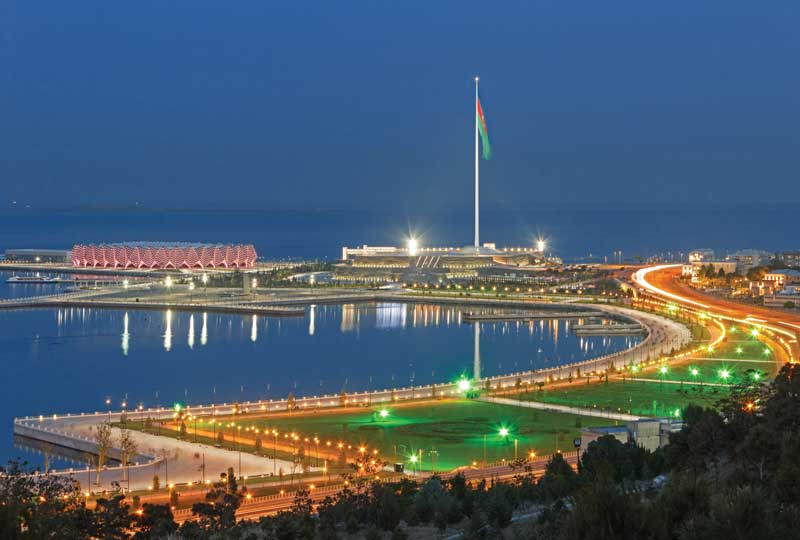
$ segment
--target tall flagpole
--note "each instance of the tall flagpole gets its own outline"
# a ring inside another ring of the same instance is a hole
[[[475,207],[474,246],[478,252],[479,246],[479,164],[479,139],[478,94],[478,87],[479,77],[475,77],[475,162]]]

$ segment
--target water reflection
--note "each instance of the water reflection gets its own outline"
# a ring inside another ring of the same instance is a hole
[[[207,314],[205,311],[202,316],[202,326],[201,331],[200,342],[201,346],[205,346],[208,340],[207,319]]]
[[[187,344],[190,349],[194,348],[195,337],[194,318],[194,314],[191,314],[189,320],[189,327],[187,340]]]
[[[252,317],[250,337],[251,342],[255,343],[257,340],[258,332],[257,315],[253,314]]]
[[[480,343],[480,328],[481,324],[477,322],[473,323],[474,328],[473,333],[474,333],[473,350],[473,376],[475,380],[479,380],[481,377]]]
[[[165,332],[163,336],[163,346],[166,351],[170,351],[172,347],[172,311],[168,309],[165,313]]]
[[[125,312],[123,320],[124,320],[124,326],[122,336],[122,341],[121,345],[122,351],[124,356],[127,356],[129,351],[129,340],[130,336],[129,331],[129,317],[127,312]]]
[[[309,312],[309,318],[308,335],[313,336],[315,332],[316,305],[311,305]]]

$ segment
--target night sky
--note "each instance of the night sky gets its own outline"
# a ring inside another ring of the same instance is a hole
[[[467,205],[472,201],[473,78],[477,73],[495,157],[483,164],[484,202],[495,207],[554,201],[684,202],[800,201],[800,2],[788,1],[576,1],[484,2],[452,1],[141,1],[5,1],[0,2],[0,204],[67,205],[121,204],[304,207]]]

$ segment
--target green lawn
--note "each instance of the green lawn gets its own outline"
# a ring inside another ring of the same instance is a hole
[[[277,429],[280,433],[295,432],[302,437],[319,437],[323,446],[329,440],[335,445],[340,442],[353,447],[347,455],[350,460],[359,446],[363,445],[370,449],[378,448],[382,458],[390,462],[399,461],[405,462],[408,469],[414,467],[409,457],[422,451],[423,470],[431,469],[432,450],[436,451],[436,470],[450,469],[484,459],[484,435],[487,462],[514,458],[514,439],[518,441],[518,454],[521,458],[533,449],[539,455],[553,453],[556,449],[573,450],[573,438],[579,436],[580,426],[593,426],[614,424],[607,419],[593,418],[540,411],[468,400],[448,401],[433,403],[392,406],[387,407],[388,416],[382,419],[379,407],[338,414],[333,413],[303,414],[293,417],[264,418],[248,420],[246,416],[237,418],[237,423],[262,429]],[[502,428],[509,429],[507,438],[499,435]],[[308,451],[313,456],[313,447]]]
[[[525,399],[574,406],[596,408],[650,416],[668,416],[690,404],[710,406],[727,395],[727,389],[714,384],[738,384],[758,372],[760,377],[773,376],[778,368],[772,353],[762,342],[744,335],[734,333],[723,345],[712,351],[705,351],[697,355],[686,364],[674,367],[668,365],[664,374],[653,367],[632,376],[637,380],[612,379],[607,383],[597,383],[550,390],[545,386],[542,391],[534,391],[520,396]]]
[[[536,391],[522,395],[522,399],[526,399],[557,404],[616,411],[645,416],[672,416],[676,409],[681,409],[690,404],[710,406],[727,394],[727,389],[707,386],[702,387],[698,384],[661,384],[659,380],[649,381],[628,381],[624,383],[611,381],[607,384],[599,383],[583,386],[577,386],[561,389]]]

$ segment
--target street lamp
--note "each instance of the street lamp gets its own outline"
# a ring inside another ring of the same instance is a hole
[[[720,377],[724,380],[727,380],[730,376],[731,375],[729,370],[727,369],[721,369],[719,373]]]
[[[468,392],[471,388],[471,384],[469,380],[465,378],[461,378],[458,382],[457,386],[459,391],[462,392]]]
[[[388,410],[384,408],[379,411],[379,416],[384,419],[388,417],[389,416],[389,412]]]

